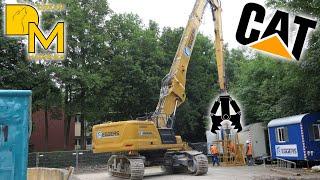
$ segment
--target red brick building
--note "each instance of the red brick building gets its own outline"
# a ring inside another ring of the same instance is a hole
[[[48,114],[48,151],[60,151],[64,150],[64,113],[62,112],[58,112],[60,113],[49,111]],[[37,111],[32,114],[33,129],[32,132],[29,144],[30,148],[30,151],[37,152],[43,152],[45,149],[45,115],[44,111]],[[75,124],[74,119],[72,119],[70,125],[69,140],[69,144],[67,148],[67,150],[74,150],[75,146]]]

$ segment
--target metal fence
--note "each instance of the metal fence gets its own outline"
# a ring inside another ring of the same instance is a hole
[[[40,167],[59,168],[74,167],[76,172],[81,171],[91,171],[102,170],[106,169],[106,163],[110,156],[110,154],[106,153],[93,154],[92,151],[84,150],[80,150],[82,151],[67,151],[45,152],[41,152],[29,153],[28,162],[28,167]]]
[[[91,151],[87,150],[77,150],[73,151],[66,151],[44,152],[39,152],[29,153],[28,162],[28,167],[37,167],[60,168],[66,168],[71,166],[75,168],[75,172],[86,172],[102,170],[106,170],[106,165],[109,158],[111,154],[109,153],[101,153],[95,154]],[[207,142],[201,142],[199,143],[189,143],[189,146],[193,149],[207,154]]]

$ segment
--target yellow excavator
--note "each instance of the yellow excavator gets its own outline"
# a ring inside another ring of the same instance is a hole
[[[194,7],[184,31],[169,73],[163,78],[160,93],[159,103],[151,117],[145,120],[133,120],[114,122],[110,122],[93,126],[92,133],[93,147],[93,153],[103,153],[108,152],[112,154],[107,163],[107,170],[114,176],[133,179],[143,179],[145,166],[161,166],[166,172],[171,173],[178,171],[185,171],[195,175],[202,175],[207,173],[208,169],[208,159],[203,153],[192,150],[187,150],[186,145],[182,140],[180,136],[176,136],[172,128],[175,116],[176,110],[185,100],[186,96],[185,91],[186,77],[187,69],[198,31],[206,6],[209,5],[212,11],[215,24],[215,42],[216,58],[218,70],[220,91],[226,92],[224,63],[223,54],[223,46],[221,16],[221,2],[218,0],[196,0]]]

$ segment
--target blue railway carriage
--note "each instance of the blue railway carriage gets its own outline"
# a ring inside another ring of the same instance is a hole
[[[320,111],[319,113],[305,114],[281,118],[272,120],[268,124],[268,128],[270,148],[271,156],[272,159],[280,158],[288,160],[301,161],[307,160],[310,161],[320,161]]]

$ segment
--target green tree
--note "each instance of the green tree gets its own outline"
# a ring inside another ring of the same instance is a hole
[[[7,37],[1,33],[0,38],[0,56],[1,54],[0,63],[0,89],[28,89],[32,90],[32,100],[33,98],[32,109],[34,111],[41,110],[45,110],[45,117],[43,118],[45,122],[45,128],[44,126],[45,133],[44,142],[45,150],[49,149],[48,148],[48,111],[51,107],[60,105],[58,100],[61,94],[60,90],[52,80],[50,70],[48,70],[50,63],[26,61],[26,50],[24,40],[23,38],[19,38]],[[3,21],[2,16],[3,11],[1,10],[0,17],[1,22]],[[0,31],[3,32],[3,26],[1,26]],[[4,8],[1,4],[1,9]]]
[[[88,118],[96,118],[101,116],[102,107],[107,107],[108,100],[103,103],[107,105],[100,106],[103,99],[99,93],[100,90],[109,79],[107,73],[102,71],[109,71],[104,67],[108,60],[108,49],[106,42],[108,38],[106,35],[106,21],[107,17],[111,11],[106,1],[101,0],[89,1],[82,1],[69,0],[65,1],[54,1],[57,3],[61,3],[65,4],[66,10],[65,12],[55,13],[59,18],[63,19],[68,23],[67,30],[67,56],[60,66],[56,67],[54,79],[60,84],[64,94],[64,111],[66,115],[65,118],[65,148],[69,144],[68,139],[70,131],[70,123],[72,118],[79,112],[81,112],[81,119],[82,121]],[[82,130],[81,137],[81,147],[84,148],[85,141],[84,137],[84,133]],[[82,123],[82,129],[84,129],[84,123]]]
[[[294,11],[295,12],[299,13],[304,12],[302,13],[307,13],[313,16],[320,17],[320,3],[319,1],[309,0],[266,0],[266,4],[269,6],[280,8],[286,8]]]

